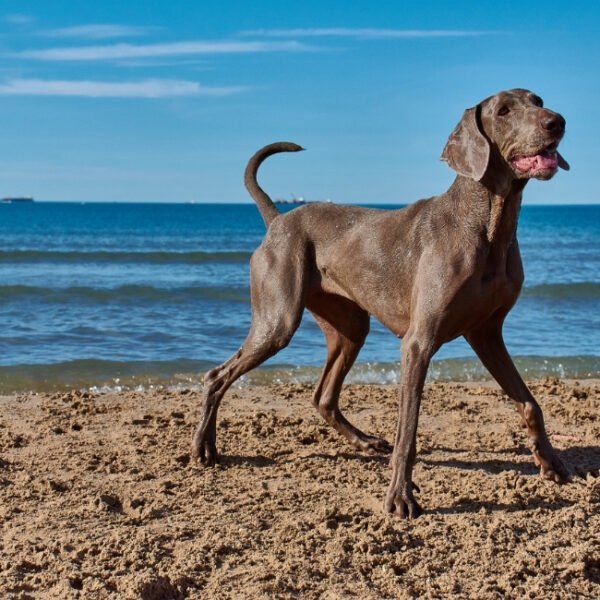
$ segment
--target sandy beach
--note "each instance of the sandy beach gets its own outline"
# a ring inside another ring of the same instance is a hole
[[[600,381],[565,382],[553,379],[530,384],[545,410],[548,432],[575,476],[572,484],[558,486],[542,479],[536,472],[513,406],[493,384],[435,383],[426,388],[418,437],[418,460],[414,476],[426,514],[412,523],[384,516],[382,504],[390,473],[386,457],[357,453],[323,422],[310,405],[309,385],[236,388],[227,395],[220,414],[218,445],[223,455],[220,466],[206,470],[189,462],[189,441],[199,410],[199,392],[161,390],[98,395],[83,392],[5,397],[0,400],[0,483],[3,532],[0,565],[0,595],[4,598],[139,598],[145,600],[184,598],[481,598],[592,598],[600,595],[600,421]],[[393,386],[355,386],[345,388],[342,403],[358,425],[392,439],[397,411]]]

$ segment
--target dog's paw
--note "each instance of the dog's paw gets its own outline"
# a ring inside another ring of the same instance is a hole
[[[565,483],[569,482],[571,478],[568,470],[556,453],[549,444],[541,444],[535,441],[532,445],[532,451],[535,464],[540,468],[540,473],[544,478],[557,483]]]
[[[571,478],[568,470],[562,461],[554,454],[548,462],[542,463],[541,468],[541,473],[543,477],[554,482],[563,484],[569,482]]]
[[[418,490],[417,485],[411,484],[405,487],[404,492],[398,493],[394,490],[390,489],[384,504],[384,511],[389,514],[396,517],[406,519],[414,519],[420,516],[423,512],[422,508],[414,498],[411,488]]]
[[[198,440],[194,439],[192,446],[192,456],[198,463],[207,467],[213,466],[219,462],[219,456],[214,442],[206,440]]]
[[[360,450],[384,454],[390,454],[393,450],[393,446],[386,441],[385,439],[374,436],[364,435],[365,436],[355,442],[355,447]]]

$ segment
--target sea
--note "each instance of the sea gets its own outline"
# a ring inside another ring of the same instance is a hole
[[[80,388],[104,391],[169,386],[199,388],[205,371],[225,360],[240,347],[250,325],[249,258],[265,234],[264,225],[254,204],[96,203],[37,202],[12,204],[0,203],[0,394]],[[505,339],[520,371],[526,379],[553,376],[576,378],[600,377],[600,205],[523,206],[518,233],[526,276],[523,293],[505,323]],[[325,359],[324,337],[308,312],[289,346],[262,366],[241,379],[240,385],[280,382],[314,382]],[[400,341],[373,318],[369,337],[346,381],[390,384],[399,378]],[[463,339],[445,344],[435,356],[429,371],[429,380],[481,380],[490,377]]]

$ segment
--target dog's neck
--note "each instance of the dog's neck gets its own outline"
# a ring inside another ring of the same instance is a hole
[[[449,195],[459,202],[469,213],[465,216],[486,239],[489,244],[499,250],[507,248],[515,238],[523,190],[528,180],[506,179],[489,183],[485,178],[480,182],[458,175],[449,191]],[[465,198],[469,198],[469,206],[464,206]]]
[[[509,193],[501,194],[490,192],[489,197],[489,215],[486,236],[489,243],[495,246],[506,247],[511,244],[516,237],[516,233],[522,198],[522,191],[526,182],[516,181]]]

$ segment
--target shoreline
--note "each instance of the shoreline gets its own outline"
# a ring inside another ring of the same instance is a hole
[[[0,509],[5,532],[0,567],[0,592],[6,597],[43,595],[50,598],[246,598],[279,597],[371,599],[425,597],[532,598],[593,597],[600,583],[600,421],[600,380],[572,381],[549,378],[528,383],[543,409],[550,439],[574,474],[574,482],[560,487],[539,477],[516,412],[493,382],[427,384],[422,404],[415,478],[426,513],[413,523],[389,518],[381,510],[390,474],[387,457],[355,451],[317,415],[311,404],[312,385],[286,384],[230,389],[219,413],[217,446],[223,457],[220,465],[207,470],[190,463],[189,442],[200,411],[200,394],[193,390],[153,390],[98,394],[80,391],[0,397]],[[348,418],[364,430],[393,440],[397,416],[396,385],[350,385],[343,388],[341,406]]]
[[[102,393],[164,389],[202,388],[204,372],[216,365],[219,361],[180,359],[169,361],[134,361],[124,362],[95,359],[82,359],[49,364],[40,364],[0,366],[0,394],[45,393],[65,392],[75,389]],[[581,356],[555,357],[529,356],[514,356],[515,363],[522,376],[529,380],[557,377],[565,379],[600,379],[600,356]],[[316,384],[323,366],[306,365],[266,364],[248,373],[235,383],[234,387],[260,386],[278,384]],[[481,382],[492,381],[491,376],[476,357],[436,358],[431,363],[427,377],[427,382]],[[399,378],[399,362],[356,362],[344,382],[350,384],[395,384]]]

